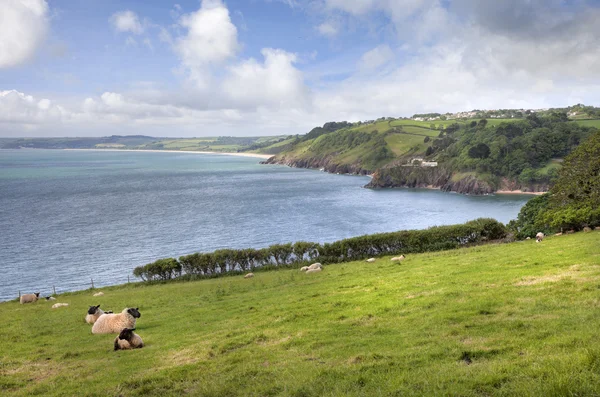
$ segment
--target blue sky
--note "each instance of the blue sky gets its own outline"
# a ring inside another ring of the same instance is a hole
[[[541,108],[582,103],[597,105],[600,80],[600,1],[579,0],[506,0],[501,2],[474,0],[193,0],[183,1],[3,0],[0,4],[0,136],[93,136],[115,134],[146,134],[159,136],[260,135],[305,133],[314,126],[333,120],[363,120],[386,116],[409,116],[415,113],[504,108]]]

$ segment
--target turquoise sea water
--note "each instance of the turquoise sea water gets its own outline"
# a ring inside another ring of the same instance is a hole
[[[134,267],[161,258],[225,248],[265,247],[271,244],[300,241],[328,242],[359,235],[458,223],[481,217],[492,217],[504,222],[514,218],[529,196],[491,196],[477,197],[417,189],[372,190],[362,188],[368,181],[368,177],[334,175],[316,171],[259,164],[259,159],[219,155],[169,153],[27,150],[0,150],[0,251],[1,257],[0,300],[14,299],[21,292],[41,291],[44,296],[50,294],[54,285],[58,292],[89,288],[92,277],[96,286],[124,283]]]

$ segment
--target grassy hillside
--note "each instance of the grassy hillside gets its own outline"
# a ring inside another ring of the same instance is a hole
[[[15,302],[1,303],[0,388],[3,395],[155,395],[258,396],[483,395],[600,395],[600,341],[596,335],[600,325],[598,290],[600,283],[600,231],[547,238],[540,244],[530,241],[408,256],[400,265],[381,257],[374,263],[356,262],[329,266],[321,273],[307,275],[293,269],[258,273],[250,280],[240,276],[192,282],[151,285],[134,284],[104,289],[105,297],[92,297],[92,290],[60,296],[57,302],[68,302],[70,307],[52,310],[46,301],[22,306]],[[92,335],[83,320],[88,306],[94,304],[117,311],[126,306],[139,307],[142,314],[136,329],[148,346],[139,350],[112,352],[113,335]]]

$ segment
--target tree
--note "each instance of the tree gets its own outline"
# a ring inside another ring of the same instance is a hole
[[[570,227],[578,229],[588,225],[600,225],[600,131],[597,131],[565,158],[556,183],[550,190],[551,194],[550,204],[545,218],[551,225],[559,227]]]
[[[534,237],[539,232],[547,233],[551,232],[547,224],[544,223],[543,218],[544,212],[547,210],[550,197],[550,193],[547,193],[529,200],[521,209],[516,220],[511,220],[507,226],[515,235],[519,239],[523,239],[527,237]]]
[[[490,149],[487,145],[483,143],[480,143],[470,148],[468,152],[469,157],[473,158],[486,159],[490,154]]]

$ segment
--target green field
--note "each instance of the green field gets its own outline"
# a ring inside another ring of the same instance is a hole
[[[600,129],[600,119],[595,119],[597,120],[579,120],[573,121],[582,126],[594,127],[595,128]]]
[[[236,276],[210,280],[151,285],[133,284],[103,289],[104,297],[92,297],[92,290],[57,297],[71,306],[53,310],[45,300],[23,306],[15,302],[0,303],[0,390],[3,395],[150,395],[173,396],[185,394],[209,396],[390,396],[453,395],[469,396],[522,395],[531,396],[600,395],[600,295],[600,231],[546,238],[540,245],[530,241],[408,256],[400,265],[380,257],[375,263],[357,262],[327,266],[323,272],[309,275],[293,270],[258,272],[252,280]],[[133,351],[112,351],[114,335],[92,335],[83,320],[89,304],[119,311],[126,306],[139,307],[142,315],[136,326],[147,347]]]

